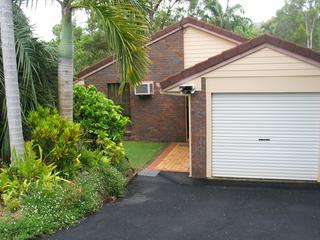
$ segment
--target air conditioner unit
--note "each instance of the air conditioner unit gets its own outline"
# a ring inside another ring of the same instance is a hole
[[[142,84],[136,87],[135,87],[134,91],[135,95],[150,95],[154,94],[154,87],[153,82],[143,82]]]

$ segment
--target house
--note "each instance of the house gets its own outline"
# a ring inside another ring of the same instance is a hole
[[[154,83],[154,95],[141,97],[134,95],[133,90],[127,92],[130,103],[130,113],[133,120],[132,137],[136,139],[178,141],[189,139],[190,151],[190,176],[198,178],[225,178],[320,181],[320,53],[271,36],[265,35],[249,40],[242,38],[237,35],[211,25],[187,17],[180,22],[171,26],[152,37],[150,44],[152,64],[150,73],[146,80]],[[109,96],[108,83],[118,83],[115,67],[111,60],[106,59],[80,73],[86,84],[94,84]]]
[[[179,86],[193,85],[196,91],[192,94],[188,94],[190,118],[190,150],[191,176],[205,178],[243,178],[289,180],[301,180],[320,181],[320,53],[296,45],[271,36],[264,35],[251,40],[223,52],[170,77],[160,83],[164,92],[173,94],[180,92]]]
[[[81,71],[77,76],[80,81],[84,80],[86,85],[93,84],[110,98],[123,107],[126,115],[130,116],[132,123],[129,138],[133,140],[144,140],[174,142],[188,141],[188,124],[187,97],[161,94],[160,82],[168,77],[208,58],[212,56],[248,40],[238,35],[212,25],[190,18],[186,18],[181,21],[153,35],[148,46],[150,50],[150,57],[152,62],[148,76],[144,79],[143,83],[151,83],[153,87],[153,94],[149,95],[135,95],[134,89],[126,88],[123,94],[119,96],[117,93],[119,86],[119,76],[117,66],[113,58],[109,57]]]

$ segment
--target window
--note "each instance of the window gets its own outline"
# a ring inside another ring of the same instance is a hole
[[[119,93],[120,85],[120,83],[108,83],[107,86],[107,97],[112,100],[115,102],[113,103],[120,105],[123,109],[123,114],[126,116],[130,116],[130,88],[128,84],[125,86],[122,92],[123,93]]]

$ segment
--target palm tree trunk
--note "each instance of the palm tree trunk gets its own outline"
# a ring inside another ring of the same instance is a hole
[[[12,0],[1,0],[0,4],[1,42],[2,46],[3,64],[5,84],[6,103],[7,109],[7,114],[9,133],[10,142],[10,146],[11,150],[15,150],[18,155],[22,155],[24,151],[24,143],[22,127],[20,99],[16,58],[15,44],[14,33],[13,16],[12,9]]]
[[[58,80],[59,102],[59,110],[61,115],[71,120],[73,119],[73,44],[72,21],[72,10],[67,2],[65,5],[63,2],[62,6],[62,17],[61,26],[62,24],[61,40],[59,48]]]

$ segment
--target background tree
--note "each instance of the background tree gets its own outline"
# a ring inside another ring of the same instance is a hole
[[[252,23],[251,19],[245,17],[245,13],[243,8],[240,4],[230,5],[229,0],[227,2],[225,10],[218,0],[167,0],[140,0],[141,3],[148,13],[149,20],[151,25],[151,33],[156,32],[175,22],[176,22],[187,16],[191,16],[216,25],[221,27],[238,33],[246,37],[252,37],[261,33],[257,27]]]
[[[53,48],[50,47],[45,43],[33,37],[31,28],[28,20],[19,7],[14,4],[13,7],[13,16],[16,53],[16,58],[13,58],[17,63],[20,98],[22,113],[22,119],[25,123],[25,117],[29,111],[36,110],[39,105],[51,106],[55,106],[57,83],[57,55]],[[7,116],[7,109],[5,99],[5,85],[2,64],[3,59],[0,53],[0,159],[8,160],[10,156],[9,139],[9,130]],[[28,133],[25,131],[25,137],[28,137]]]
[[[74,53],[74,72],[77,73],[85,68],[90,65],[104,58],[113,53],[109,51],[107,39],[106,41],[104,32],[99,29],[94,19],[90,17],[87,22],[87,27],[82,27],[75,24],[77,23],[73,23],[73,31]],[[57,48],[60,42],[61,28],[61,24],[56,24],[53,28],[54,39],[50,43],[53,47]]]
[[[180,20],[185,14],[185,7],[189,5],[189,1],[183,0],[140,0],[139,2],[144,9],[147,13],[148,20],[150,24],[150,33],[152,34],[159,31],[167,26]]]
[[[200,0],[193,3],[193,8],[191,12],[195,16],[207,22],[214,24],[223,28],[239,34],[245,37],[250,37],[248,38],[254,37],[260,34],[259,30],[253,23],[251,19],[245,16],[245,12],[243,8],[240,4],[230,5],[230,0],[227,1],[225,9],[218,0]]]
[[[284,7],[277,11],[276,16],[269,21],[265,23],[262,27],[265,32],[275,35],[282,38],[305,46],[311,48],[320,50],[320,0],[289,0],[285,3]]]
[[[24,151],[24,141],[23,137],[21,115],[20,98],[18,82],[18,76],[16,58],[15,59],[16,53],[15,46],[14,31],[12,5],[12,0],[0,0],[0,17],[2,56],[2,60],[3,70],[2,74],[4,79],[4,90],[5,94],[6,114],[8,121],[6,122],[9,135],[10,147],[12,150],[14,149],[18,155],[22,155]]]

